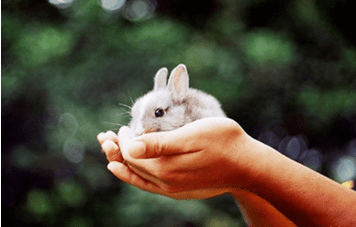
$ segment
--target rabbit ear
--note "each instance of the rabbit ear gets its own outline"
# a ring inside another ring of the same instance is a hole
[[[168,73],[168,69],[166,68],[161,68],[156,74],[154,78],[154,90],[157,91],[157,90],[166,88],[166,82]]]
[[[187,70],[185,65],[183,64],[179,64],[171,73],[168,82],[168,88],[172,93],[173,97],[171,98],[176,99],[177,99],[181,101],[186,95],[188,91],[189,85],[189,80]]]

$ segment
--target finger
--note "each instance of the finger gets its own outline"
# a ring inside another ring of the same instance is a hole
[[[105,141],[105,134],[106,133],[102,132],[98,134],[97,137],[98,142],[101,144]]]
[[[186,128],[182,126],[182,128],[172,131],[166,132],[161,132],[146,134],[139,137],[133,139],[132,142],[127,149],[131,157],[136,158],[156,158],[162,156],[191,152],[191,143],[192,139],[189,135],[193,132],[188,132]],[[197,140],[194,137],[193,140]]]
[[[156,185],[142,178],[134,172],[128,167],[118,162],[110,162],[107,167],[116,177],[123,181],[141,189],[147,191],[154,193],[161,194],[165,192]]]
[[[125,160],[127,159],[129,160],[130,158],[128,154],[127,153],[127,148],[131,142],[131,138],[133,137],[133,134],[130,128],[126,126],[122,126],[124,127],[121,127],[118,134],[119,140],[119,145],[123,156]]]
[[[216,136],[227,135],[236,131],[236,127],[239,127],[237,123],[229,118],[219,117],[214,117],[210,118],[206,118],[195,121],[175,130],[167,132],[160,132],[147,134],[134,138],[130,147],[128,148],[130,156],[136,158],[154,158],[167,155],[180,154],[190,152],[196,152],[205,148],[212,140],[221,139]]]
[[[155,162],[155,160],[146,160],[140,159],[140,162],[137,163],[138,159],[132,159],[128,164],[128,166],[131,170],[133,172],[140,176],[142,178],[150,182],[151,182],[159,187],[164,190],[167,190],[166,184],[165,184],[163,179],[161,179],[154,174],[157,173],[157,167],[152,166],[152,162]]]
[[[112,131],[107,131],[109,132],[102,132],[97,135],[98,142],[101,144],[102,144],[107,140],[111,140],[116,143],[118,143],[118,138],[117,134]]]
[[[123,160],[123,158],[120,152],[120,150],[117,144],[110,140],[107,140],[102,144],[102,148],[106,155],[109,162],[114,161],[122,162]]]
[[[141,189],[141,190],[148,191],[152,193],[159,194],[176,199],[203,199],[208,198],[228,192],[228,189],[214,189],[216,190],[207,189],[188,191],[184,191],[173,193],[167,191],[159,187],[155,184],[141,177],[131,170],[132,169],[120,163],[116,162],[110,162],[107,168],[118,178],[123,181]]]

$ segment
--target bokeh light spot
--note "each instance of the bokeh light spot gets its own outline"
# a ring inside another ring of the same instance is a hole
[[[133,13],[137,16],[135,17],[141,18],[145,16],[148,12],[148,8],[149,8],[146,2],[142,1],[134,1],[132,5],[132,9]]]
[[[59,184],[58,185],[58,189],[62,199],[67,205],[77,207],[83,205],[86,201],[85,190],[77,183],[73,182],[62,182]]]
[[[322,155],[318,150],[312,149],[306,151],[306,157],[303,158],[302,163],[306,166],[316,171],[320,171],[322,166]]]
[[[285,37],[277,33],[271,31],[265,30],[258,30],[254,31],[247,35],[244,47],[247,54],[251,60],[255,63],[268,63],[285,64],[289,64],[294,61],[295,57],[295,47],[293,43]]]
[[[69,138],[75,135],[78,129],[78,124],[77,120],[73,114],[69,113],[64,113],[66,114],[62,114],[59,118],[58,125],[59,130],[60,129],[62,135],[63,133],[66,138]]]
[[[51,212],[52,212],[52,208],[50,202],[49,196],[46,192],[36,189],[32,189],[27,195],[27,208],[30,212],[40,216],[47,214]]]
[[[147,0],[135,0],[129,3],[125,8],[124,17],[126,17],[126,19],[134,21],[139,20],[146,19],[150,18],[153,14],[155,10],[156,6],[151,2]]]
[[[331,168],[334,176],[338,181],[343,182],[348,180],[353,179],[356,177],[356,162],[355,158],[349,156],[346,156],[342,157],[334,163],[332,164]]]
[[[274,148],[278,148],[279,142],[280,144],[280,139],[274,132],[267,129],[263,130],[262,130],[259,136],[259,140],[264,143]]]
[[[33,163],[37,158],[32,151],[25,146],[24,145],[20,145],[14,149],[11,155],[13,157],[11,157],[14,163],[20,168],[30,168]]]
[[[105,9],[110,11],[114,11],[119,9],[125,4],[126,0],[102,0],[101,3],[102,7]]]
[[[64,56],[70,52],[73,42],[72,42],[74,37],[72,32],[65,30],[58,29],[51,27],[40,27],[39,25],[35,25],[25,30],[17,43],[17,49],[16,49],[18,57],[22,59],[22,63],[29,67],[37,66],[55,58]]]
[[[50,3],[59,8],[66,8],[70,6],[73,2],[75,0],[49,0],[49,4]]]
[[[73,138],[69,138],[64,145],[63,151],[65,156],[70,162],[77,163],[81,162],[83,160],[85,152],[85,149],[83,143]]]
[[[297,137],[294,137],[288,142],[287,147],[285,153],[287,156],[295,160],[296,160],[299,155],[301,151],[301,148],[300,143]]]

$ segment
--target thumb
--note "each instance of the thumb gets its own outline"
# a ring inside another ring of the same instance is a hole
[[[210,118],[205,118],[197,120],[191,123],[189,123],[178,129],[166,132],[156,132],[142,135],[131,140],[128,150],[131,157],[136,158],[153,158],[170,155],[180,154],[190,152],[197,152],[202,150],[215,143],[223,138],[229,138],[233,135],[237,134],[241,135],[245,132],[237,123],[231,119],[223,117],[212,117]],[[230,134],[231,136],[225,136]]]
[[[185,153],[190,151],[190,147],[188,142],[189,138],[188,136],[184,136],[185,134],[180,132],[180,130],[173,130],[175,131],[163,132],[158,132],[146,134],[133,139],[131,144],[127,148],[129,153],[131,157],[136,158],[158,158],[156,157],[171,155]]]

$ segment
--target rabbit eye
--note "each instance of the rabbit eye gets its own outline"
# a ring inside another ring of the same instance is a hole
[[[156,108],[155,115],[157,117],[162,117],[164,115],[164,111],[160,108],[158,108],[157,110]]]

